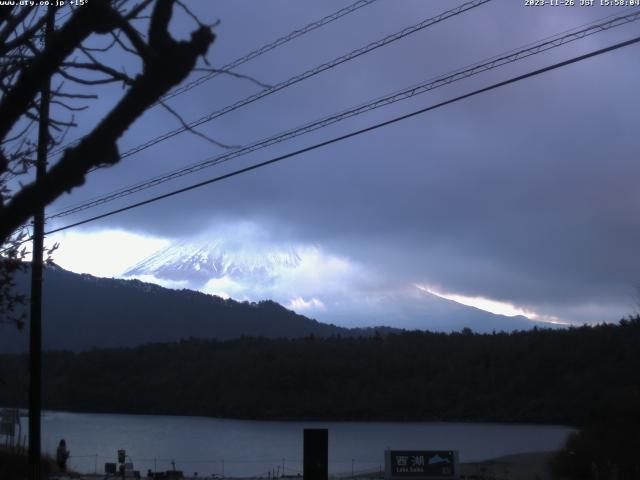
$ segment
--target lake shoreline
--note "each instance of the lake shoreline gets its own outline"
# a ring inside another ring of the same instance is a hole
[[[372,422],[386,424],[414,424],[418,423],[441,424],[495,425],[511,426],[526,425],[545,427],[556,427],[580,430],[581,426],[568,423],[550,423],[521,420],[505,421],[498,421],[487,419],[430,418],[424,419],[390,419],[368,418],[361,419],[334,417],[329,418],[301,417],[246,417],[224,416],[214,416],[191,414],[155,413],[147,413],[87,410],[46,409],[41,413],[44,418],[48,413],[55,414],[88,414],[122,416],[163,417],[191,419],[229,420],[243,422],[264,422],[295,423],[299,422],[312,423],[347,423],[362,424]],[[19,415],[24,418],[28,417],[28,409],[21,407],[17,407],[20,411]],[[0,406],[0,410],[7,408],[17,408]]]
[[[550,473],[549,462],[555,452],[551,451],[543,452],[530,452],[500,456],[495,458],[476,462],[465,462],[460,464],[461,478],[479,478],[483,476],[491,478],[505,478],[511,480],[527,480],[531,479],[544,480],[552,480],[556,478]],[[223,477],[217,476],[186,476],[183,480],[219,480],[223,478],[227,480],[264,480],[269,477],[259,476],[227,476]],[[345,480],[353,478],[359,480],[378,479],[385,478],[380,476],[379,470],[368,473],[360,473],[352,477],[349,473],[329,475],[329,479],[338,480]],[[104,474],[75,474],[70,477],[58,477],[62,480],[68,478],[76,480],[100,480],[104,479]],[[298,479],[303,477],[294,475],[278,478],[285,479]],[[147,478],[142,475],[142,479]]]
[[[302,473],[303,431],[307,428],[327,428],[329,433],[329,463],[332,476],[349,478],[354,474],[369,474],[384,468],[384,450],[459,450],[461,463],[475,463],[526,452],[552,451],[560,449],[573,429],[562,426],[545,426],[525,424],[460,423],[444,422],[293,422],[235,420],[201,417],[101,414],[45,411],[42,420],[42,447],[44,452],[54,453],[59,440],[64,438],[71,451],[69,467],[75,471],[88,474],[103,472],[105,463],[116,462],[117,449],[125,449],[128,459],[139,472],[172,470],[173,460],[177,469],[192,477],[198,471],[198,478],[217,476],[244,478],[280,476],[284,470],[288,476]],[[23,432],[27,426],[23,417]]]

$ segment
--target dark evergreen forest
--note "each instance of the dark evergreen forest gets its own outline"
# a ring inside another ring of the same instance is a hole
[[[97,412],[192,415],[262,419],[432,420],[526,422],[582,425],[640,406],[640,316],[611,325],[554,330],[536,330],[511,333],[475,334],[468,330],[451,334],[416,332],[380,334],[365,338],[326,338],[282,339],[244,338],[227,341],[184,340],[180,342],[151,344],[134,348],[91,350],[83,353],[51,352],[44,355],[44,407],[50,409]],[[4,355],[0,357],[0,405],[26,405],[27,363],[26,355]]]

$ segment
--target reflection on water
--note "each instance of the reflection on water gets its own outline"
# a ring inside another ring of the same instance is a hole
[[[214,475],[233,476],[266,476],[270,473],[293,475],[302,471],[302,432],[305,427],[329,429],[329,460],[331,473],[347,473],[384,468],[384,449],[454,449],[460,451],[460,461],[482,460],[507,454],[558,449],[572,429],[560,426],[549,426],[423,422],[415,423],[373,422],[283,422],[233,420],[199,417],[91,414],[56,412],[45,412],[42,421],[42,450],[53,454],[60,439],[64,437],[71,451],[70,467],[81,472],[104,472],[104,462],[116,462],[116,449],[125,448],[136,470],[169,470],[173,459],[177,468],[192,476],[195,471],[201,477]],[[28,431],[24,417],[23,433]]]

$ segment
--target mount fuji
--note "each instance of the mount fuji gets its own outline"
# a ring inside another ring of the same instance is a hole
[[[122,276],[127,277],[151,276],[160,279],[178,282],[185,282],[191,288],[199,289],[212,279],[229,278],[263,284],[272,283],[283,269],[293,269],[301,264],[301,252],[294,247],[268,248],[261,247],[249,249],[244,246],[219,240],[211,240],[204,243],[179,243],[162,249],[125,271]]]
[[[188,288],[228,298],[252,301],[273,300],[298,313],[322,322],[348,327],[373,327],[377,326],[450,332],[467,327],[479,332],[522,330],[540,326],[554,326],[546,323],[533,321],[523,316],[508,316],[496,314],[448,300],[420,289],[413,285],[399,287],[383,285],[372,281],[367,270],[315,247],[215,238],[204,241],[178,243],[160,250],[122,273],[122,278],[134,278],[170,287]]]

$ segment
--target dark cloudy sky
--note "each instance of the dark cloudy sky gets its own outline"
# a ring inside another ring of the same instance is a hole
[[[340,268],[327,277],[340,288],[363,288],[352,272],[364,272],[384,291],[419,284],[439,293],[498,300],[535,315],[575,322],[617,321],[621,316],[633,313],[640,298],[640,225],[639,152],[640,46],[636,45],[499,89],[263,169],[75,229],[62,236],[60,263],[76,269],[105,275],[99,264],[105,247],[112,266],[139,260],[160,244],[250,230],[247,243],[257,235],[277,244],[311,245],[325,253],[323,259],[337,259],[351,266],[342,278]],[[316,76],[199,127],[208,135],[227,144],[243,145],[589,22],[625,11],[615,7],[526,7],[523,0],[495,0]],[[381,0],[239,67],[237,71],[271,85],[460,4],[454,1]],[[54,221],[56,227],[336,136],[637,35],[640,22],[634,22],[488,73],[482,74],[183,178],[105,206]],[[352,3],[347,1],[222,1],[188,3],[205,23],[220,20],[208,59],[218,67],[277,38]],[[126,159],[113,168],[91,174],[86,185],[52,205],[49,212],[201,160],[225,151],[191,134],[183,134]],[[168,102],[189,121],[261,90],[254,83],[222,75]],[[159,108],[145,115],[119,143],[123,151],[178,126],[176,120]],[[81,118],[83,130],[89,128],[122,93],[119,86],[98,91],[101,99]],[[178,36],[194,28],[193,21],[177,10],[173,29]],[[113,60],[134,74],[137,64],[125,56]],[[308,302],[322,294],[310,291],[300,300]]]

